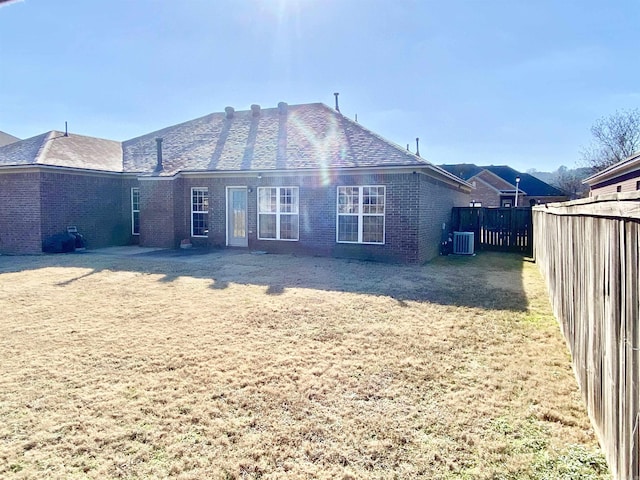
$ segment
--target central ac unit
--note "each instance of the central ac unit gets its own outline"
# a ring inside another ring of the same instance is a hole
[[[470,255],[474,255],[474,232],[454,232],[453,245],[453,254]]]

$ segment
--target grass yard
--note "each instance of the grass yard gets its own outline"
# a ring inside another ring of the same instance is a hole
[[[31,257],[0,257],[0,478],[15,478],[346,479],[604,479],[609,477],[574,380],[568,352],[550,310],[543,282],[535,265],[509,254],[484,254],[470,258],[441,258],[424,266],[394,266],[335,259],[229,253],[182,257],[179,252],[125,257],[95,253]]]

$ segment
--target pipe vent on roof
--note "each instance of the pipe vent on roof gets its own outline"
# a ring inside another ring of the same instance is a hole
[[[339,112],[340,112],[339,104],[338,99],[339,93],[337,92],[334,93],[335,99],[335,110]]]
[[[278,105],[279,114],[284,115],[286,115],[288,110],[288,104],[285,102],[279,102]]]
[[[251,105],[252,116],[256,117],[260,115],[260,111],[261,109],[260,105],[254,104]]]
[[[154,140],[156,141],[156,145],[157,161],[156,171],[160,171],[163,170],[162,146],[163,139],[164,138],[158,137]]]
[[[230,106],[228,106],[225,108],[226,118],[229,119],[233,118],[234,114],[234,108]]]

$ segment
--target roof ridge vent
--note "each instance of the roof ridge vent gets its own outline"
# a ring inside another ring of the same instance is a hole
[[[282,101],[278,103],[278,109],[280,114],[282,115],[286,115],[288,111],[288,104],[285,102]]]
[[[252,116],[256,117],[260,115],[260,111],[261,109],[260,105],[256,104],[252,104],[251,106]]]
[[[226,107],[225,108],[226,118],[229,119],[233,118],[234,114],[235,111],[233,107],[229,106],[228,106]]]

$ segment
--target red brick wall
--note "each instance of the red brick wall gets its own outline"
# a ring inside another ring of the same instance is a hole
[[[475,184],[476,188],[471,191],[470,197],[470,201],[473,200],[476,202],[481,202],[482,207],[500,207],[500,194],[494,189],[490,187],[484,182],[479,180],[475,180]]]
[[[97,248],[115,245],[132,244],[131,222],[130,188],[138,183],[135,179],[126,179],[120,176],[110,175],[42,171],[40,187],[42,211],[41,226],[41,241],[50,235],[65,232],[68,226],[74,225],[85,238],[87,248]]]
[[[30,254],[42,252],[41,237],[40,190],[40,173],[35,171],[27,173],[0,174],[0,253],[9,254]]]
[[[42,170],[26,173],[0,174],[0,253],[33,254],[42,252],[42,242],[49,236],[66,231],[67,227],[74,225],[85,238],[88,248],[97,248],[112,245],[124,245],[132,243],[131,224],[130,188],[137,184],[137,180],[111,175],[75,173]]]
[[[176,248],[179,242],[176,232],[174,218],[175,213],[174,194],[176,183],[175,179],[161,179],[157,180],[140,180],[140,231],[139,242],[141,246],[168,248]]]
[[[176,190],[180,190],[183,200],[182,205],[176,198],[176,210],[181,212],[181,218],[176,220],[176,238],[190,238],[190,193],[192,187],[207,187],[209,191],[209,235],[207,239],[191,238],[193,245],[226,246],[226,186],[248,186],[248,214],[249,248],[274,252],[295,252],[357,258],[398,261],[415,261],[417,249],[417,188],[409,188],[417,184],[411,175],[371,175],[341,176],[326,186],[320,184],[318,178],[306,176],[265,176],[259,180],[255,177],[196,178],[182,178]],[[386,185],[385,245],[340,244],[336,242],[336,205],[337,189],[339,185]],[[299,242],[257,240],[257,190],[258,186],[299,186]],[[409,201],[413,202],[413,206],[407,209]]]
[[[176,247],[182,238],[190,238],[191,228],[191,187],[207,187],[209,191],[209,238],[191,238],[193,245],[221,247],[226,245],[226,186],[243,186],[248,188],[248,216],[249,248],[274,252],[294,252],[342,257],[408,262],[420,262],[437,255],[441,236],[441,224],[450,220],[452,206],[468,206],[469,195],[435,182],[420,180],[421,174],[403,174],[345,175],[329,179],[325,185],[318,177],[304,176],[247,176],[216,178],[203,178],[183,177],[178,179],[141,181],[141,245],[146,246]],[[336,242],[336,207],[337,187],[349,185],[386,185],[385,245],[344,244]],[[299,186],[299,242],[261,240],[257,239],[257,189],[261,186]],[[151,221],[155,226],[145,225]]]
[[[450,227],[452,208],[469,206],[470,200],[470,194],[458,188],[443,184],[425,176],[420,176],[419,231],[419,250],[417,258],[411,260],[422,263],[439,255],[439,247],[444,235],[448,234]],[[444,231],[442,227],[444,223]]]

